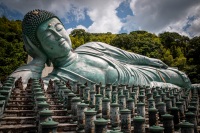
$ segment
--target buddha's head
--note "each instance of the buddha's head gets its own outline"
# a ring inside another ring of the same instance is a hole
[[[67,55],[71,49],[71,41],[68,34],[65,29],[59,18],[52,13],[47,11],[37,9],[32,11],[28,12],[25,16],[22,23],[22,29],[23,35],[25,35],[32,43],[34,45],[40,50],[51,60],[62,57]],[[27,45],[31,45],[29,44],[24,44]]]

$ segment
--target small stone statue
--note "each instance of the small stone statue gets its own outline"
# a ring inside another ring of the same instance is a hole
[[[41,74],[46,62],[48,65],[52,62],[54,69],[47,77],[43,78],[44,83],[48,83],[49,80],[78,81],[83,84],[86,82],[90,84],[93,83],[101,83],[105,85],[106,83],[115,84],[125,84],[130,86],[134,85],[147,86],[178,86],[187,88],[191,86],[190,81],[186,74],[176,69],[168,67],[167,65],[160,60],[129,52],[123,50],[104,43],[98,42],[90,42],[83,45],[72,51],[72,46],[71,41],[62,23],[59,18],[52,13],[47,11],[37,9],[27,13],[24,18],[22,24],[23,38],[25,47],[28,53],[33,59],[31,62],[26,65],[20,67],[16,70],[9,76],[14,77],[22,77],[25,84],[29,78],[41,78]]]

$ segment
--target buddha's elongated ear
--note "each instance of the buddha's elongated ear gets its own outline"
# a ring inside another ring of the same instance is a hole
[[[41,51],[43,50],[41,50],[32,43],[29,38],[25,35],[23,35],[23,37],[25,48],[29,55],[34,58],[39,58],[45,62],[46,62],[47,58],[47,56]]]
[[[26,38],[25,35],[22,35],[23,39],[24,45],[26,52],[28,52],[29,56],[30,55],[33,59],[35,55],[34,56],[33,50],[28,43]]]

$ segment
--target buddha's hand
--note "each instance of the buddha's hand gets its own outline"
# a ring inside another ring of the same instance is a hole
[[[158,59],[153,58],[149,58],[148,64],[151,66],[153,66],[161,68],[167,69],[168,67],[165,63]]]
[[[24,44],[27,51],[30,56],[34,58],[32,59],[35,59],[40,60],[40,61],[45,63],[47,59],[47,57],[39,48],[34,45],[26,35],[23,35]]]

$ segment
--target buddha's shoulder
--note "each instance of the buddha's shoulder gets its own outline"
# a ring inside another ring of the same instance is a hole
[[[83,49],[91,48],[92,49],[97,49],[102,50],[107,49],[105,48],[109,45],[108,44],[100,42],[89,42],[87,43],[82,45],[75,50],[76,51]]]

